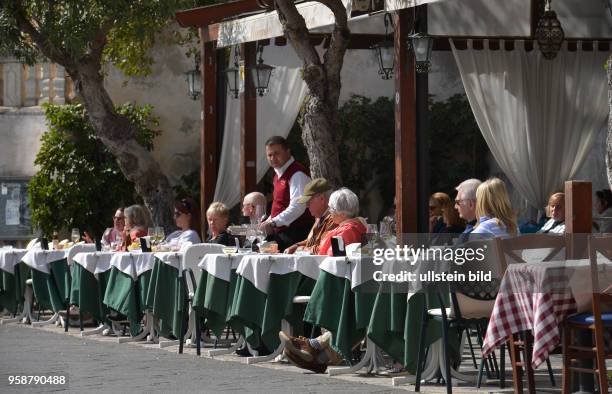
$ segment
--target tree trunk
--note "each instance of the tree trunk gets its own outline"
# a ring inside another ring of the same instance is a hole
[[[612,54],[608,59],[607,66],[608,88],[608,98],[609,108],[608,129],[607,142],[606,157],[606,161],[608,182],[611,190],[612,188]]]
[[[128,180],[134,182],[136,191],[143,199],[145,204],[151,212],[154,224],[170,229],[175,227],[172,215],[173,194],[167,178],[149,152],[136,141],[136,130],[125,116],[118,114],[103,84],[103,77],[100,72],[103,52],[107,42],[107,36],[115,22],[112,18],[104,21],[88,44],[88,53],[77,58],[63,47],[56,47],[50,39],[38,30],[36,26],[28,18],[21,2],[16,1],[12,3],[11,12],[20,31],[28,35],[44,56],[64,67],[74,82],[76,94],[87,110],[89,118],[100,140],[116,157],[121,170]]]
[[[151,213],[154,224],[172,230],[175,226],[172,216],[174,196],[167,178],[162,171],[150,152],[136,141],[136,130],[127,118],[117,113],[113,103],[103,85],[103,78],[99,72],[99,64],[87,63],[80,63],[76,69],[67,69],[71,77],[75,82],[75,89],[77,96],[86,108],[90,121],[102,143],[115,155],[121,170],[128,180],[135,184],[136,191],[143,199],[145,204]]]
[[[323,63],[317,51],[310,41],[310,36],[304,20],[297,10],[295,4],[292,0],[277,0],[276,5],[283,31],[297,54],[304,62],[303,70],[304,80],[309,89],[309,97],[306,99],[302,113],[302,139],[307,150],[310,162],[310,169],[312,177],[324,177],[335,187],[342,185],[338,148],[338,142],[335,137],[335,132],[339,126],[338,102],[340,93],[341,85],[340,75],[350,35],[348,27],[346,10],[340,0],[318,0],[334,13],[335,25],[330,37],[329,46],[323,54]]]

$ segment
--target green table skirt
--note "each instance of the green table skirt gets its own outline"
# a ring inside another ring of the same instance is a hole
[[[74,263],[72,267],[72,280],[70,296],[70,303],[79,307],[79,310],[82,315],[87,314],[91,314],[94,319],[99,322],[105,321],[109,311],[102,301],[105,293],[108,271],[97,274],[97,277],[92,273],[79,264]]]
[[[186,287],[183,276],[179,276],[178,270],[160,260],[156,259],[151,275],[146,300],[146,306],[159,321],[160,335],[167,337],[172,334],[177,338],[179,338],[184,329],[188,311],[186,307],[187,303],[187,294]]]
[[[260,339],[268,349],[273,350],[280,345],[278,334],[281,329],[281,320],[286,319],[295,329],[294,335],[302,333],[303,319],[303,307],[293,305],[293,298],[297,295],[310,295],[311,291],[314,286],[314,281],[298,272],[293,272],[286,274],[270,274],[267,294],[260,291],[246,278],[238,276],[229,316],[229,320],[235,326],[241,328],[246,340],[251,346],[256,347],[261,346]]]
[[[66,258],[48,264],[49,270],[49,274],[33,269],[31,271],[33,291],[35,297],[40,305],[45,308],[51,309],[56,313],[62,310],[66,310],[69,298],[70,286],[70,277]]]
[[[5,308],[10,312],[15,314],[17,313],[18,299],[18,294],[16,290],[16,284],[15,275],[4,271],[0,271],[0,312]]]
[[[235,270],[231,270],[230,281],[226,281],[214,276],[206,271],[202,271],[199,283],[194,296],[193,307],[198,313],[201,318],[205,319],[205,324],[219,338],[222,334],[224,329],[228,323],[232,300],[238,278]],[[238,327],[233,327],[235,331]]]
[[[22,261],[14,266],[14,273],[12,274],[4,271],[0,271],[0,309],[5,308],[13,313],[17,313],[19,306],[23,304],[24,300],[24,294],[26,286],[26,280],[31,278],[31,268]]]
[[[368,330],[368,337],[381,349],[390,355],[396,360],[402,362],[410,373],[416,373],[416,369],[419,346],[419,335],[422,325],[423,309],[427,306],[428,310],[440,306],[436,296],[422,293],[413,295],[407,302],[407,294],[394,292],[392,288],[386,288],[386,292],[379,292],[376,297]],[[429,345],[442,337],[442,326],[440,321],[429,320],[425,335],[425,346]],[[457,360],[459,353],[459,335],[453,327],[449,332],[449,342],[452,360]]]
[[[325,328],[332,333],[331,345],[343,358],[351,360],[351,351],[354,345],[364,338],[369,324],[376,294],[361,291],[360,286],[351,290],[351,284],[348,279],[335,276],[322,270],[315,285],[305,312],[304,321]]]
[[[124,273],[115,267],[111,267],[104,296],[103,303],[118,312],[126,316],[130,324],[130,331],[131,335],[136,336],[140,331],[140,323],[146,304],[146,296],[151,275],[151,271],[147,271],[142,274],[134,281],[131,276]]]

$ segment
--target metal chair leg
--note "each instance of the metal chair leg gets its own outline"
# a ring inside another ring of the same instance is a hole
[[[196,352],[197,356],[201,356],[201,329],[200,322],[197,310],[195,313],[195,329],[196,339],[195,337],[196,343]]]
[[[556,384],[552,368],[551,363],[549,358],[546,358],[546,361],[548,373],[551,384],[552,387],[556,387]]]
[[[473,346],[471,339],[471,334],[469,328],[466,328],[466,332],[467,340],[469,345],[471,356],[473,363],[475,369],[478,369],[478,365],[476,359],[474,351]]]
[[[415,392],[420,392],[421,375],[425,361],[424,353],[425,343],[425,332],[427,325],[428,316],[426,307],[424,305],[421,327],[419,334],[419,349],[417,359],[417,365],[415,387]]]

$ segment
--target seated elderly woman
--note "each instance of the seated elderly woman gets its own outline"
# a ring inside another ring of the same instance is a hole
[[[151,220],[149,212],[147,208],[141,205],[132,205],[124,209],[125,222],[124,233],[124,241],[121,249],[125,251],[132,242],[139,238],[147,235],[148,229],[151,223]]]
[[[176,202],[174,208],[174,215],[175,223],[179,230],[173,232],[166,237],[166,242],[182,244],[186,242],[191,242],[193,245],[201,242],[199,234],[201,232],[200,217],[200,210],[198,204],[192,198],[188,197]]]
[[[481,184],[476,191],[476,214],[479,219],[477,224],[472,234],[480,234],[497,237],[517,234],[518,230],[515,216],[513,212],[505,184],[501,179],[493,177],[489,179]]]
[[[206,241],[208,243],[215,243],[230,246],[234,245],[235,241],[230,237],[226,230],[229,222],[229,210],[223,203],[217,202],[213,202],[208,208],[206,213],[210,236]]]
[[[334,229],[330,230],[322,240],[318,252],[321,255],[332,255],[331,241],[333,237],[340,236],[344,240],[344,245],[348,245],[352,243],[360,243],[362,236],[367,231],[365,222],[362,218],[358,218],[359,208],[359,200],[356,194],[346,188],[341,188],[330,195],[329,200],[329,213],[333,221],[338,226]]]

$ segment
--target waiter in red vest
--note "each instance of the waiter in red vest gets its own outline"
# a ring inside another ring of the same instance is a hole
[[[281,251],[297,242],[306,238],[315,220],[306,208],[306,204],[301,204],[297,201],[303,194],[305,185],[311,181],[309,170],[303,165],[295,160],[292,156],[289,148],[286,139],[280,136],[273,136],[266,141],[266,156],[269,164],[274,170],[275,174],[273,180],[273,199],[270,217],[259,226],[268,234],[268,240],[276,241]]]

